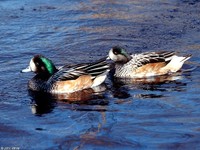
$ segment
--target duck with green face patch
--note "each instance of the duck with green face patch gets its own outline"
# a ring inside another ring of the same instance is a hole
[[[132,54],[127,53],[125,49],[121,47],[117,46],[112,48],[109,52],[109,58],[114,61],[115,68],[115,72],[114,76],[118,78],[143,78],[162,75],[170,74],[179,71],[182,67],[185,61],[186,61],[191,58],[191,55],[183,56],[178,56],[173,52],[164,51],[156,52],[146,52],[138,54]]]
[[[29,81],[28,85],[29,89],[33,90],[34,91],[41,91],[51,93],[70,93],[82,90],[84,89],[96,87],[104,82],[107,76],[107,74],[109,70],[109,66],[106,61],[106,57],[98,61],[93,63],[89,63],[81,64],[70,66],[65,65],[59,69],[56,68],[52,61],[45,57],[41,55],[35,55],[30,61],[29,66],[25,69],[20,72],[29,72],[31,71],[37,74]]]

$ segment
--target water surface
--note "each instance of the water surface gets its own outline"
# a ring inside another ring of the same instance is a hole
[[[200,145],[200,96],[199,92],[200,88],[199,72],[200,44],[200,3],[197,1],[175,0],[156,1],[150,0],[134,1],[130,0],[124,1],[117,0],[113,1],[98,0],[76,1],[71,0],[65,1],[47,0],[40,2],[29,0],[20,1],[4,0],[0,2],[0,62],[1,66],[0,75],[0,131],[0,147],[16,147],[22,149],[198,149]],[[82,63],[96,60],[107,55],[109,49],[116,45],[122,46],[132,53],[164,50],[181,52],[179,55],[192,54],[193,56],[184,68],[196,67],[194,71],[183,72],[172,76],[162,77],[154,81],[147,81],[143,82],[137,81],[113,81],[108,78],[103,86],[107,89],[94,95],[92,91],[84,91],[75,95],[57,97],[33,92],[27,90],[27,82],[34,74],[21,74],[20,70],[27,66],[31,57],[36,54],[42,54],[51,59],[56,65]],[[75,102],[76,99],[84,99],[80,102]],[[57,99],[65,99],[64,102]],[[71,98],[73,101],[66,100]]]

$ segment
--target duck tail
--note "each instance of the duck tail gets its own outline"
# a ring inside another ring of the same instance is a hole
[[[193,55],[189,54],[185,56],[182,57],[184,57],[181,62],[183,62],[183,63],[192,57],[192,56]]]
[[[185,61],[186,61],[191,58],[191,55],[181,56],[173,55],[171,61],[164,67],[166,68],[171,72],[175,72],[179,71],[182,67]]]

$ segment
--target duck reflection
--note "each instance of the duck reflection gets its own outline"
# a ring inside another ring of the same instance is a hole
[[[144,78],[128,79],[122,78],[124,79],[118,78],[114,78],[112,79],[113,87],[112,93],[115,98],[128,98],[132,96],[132,97],[141,98],[159,98],[164,97],[164,92],[171,91],[184,91],[187,84],[188,83],[184,83],[184,77],[181,72],[177,72],[176,74],[167,75],[151,77],[152,78]],[[148,93],[146,92],[143,91],[148,91]]]
[[[57,104],[56,100],[52,98],[52,96],[50,94],[42,92],[37,92],[29,90],[28,93],[29,91],[29,95],[31,98],[31,109],[32,113],[40,116],[40,115],[52,112],[52,111]]]
[[[174,74],[168,75],[157,76],[145,78],[114,78],[114,82],[118,84],[137,84],[135,85],[140,84],[161,84],[166,83],[172,81],[180,80],[182,79],[181,72],[179,72]]]
[[[52,94],[41,92],[37,92],[29,90],[29,94],[31,98],[32,102],[31,103],[31,109],[33,114],[40,115],[52,112],[52,111],[56,106],[59,100],[61,103],[61,101],[66,104],[76,103],[77,104],[81,104],[96,105],[94,104],[102,105],[106,105],[108,104],[107,100],[105,103],[104,98],[104,92],[106,89],[106,85],[104,84],[101,85],[94,88],[86,89],[72,93],[60,94]],[[103,101],[99,101],[99,99],[101,100]]]

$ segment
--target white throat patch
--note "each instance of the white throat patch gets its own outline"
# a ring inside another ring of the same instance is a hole
[[[112,48],[109,52],[109,56],[111,60],[116,61],[118,60],[116,55],[114,55],[113,50],[112,52]]]
[[[33,60],[32,58],[29,64],[31,71],[36,72],[37,69],[35,63],[34,64]]]

